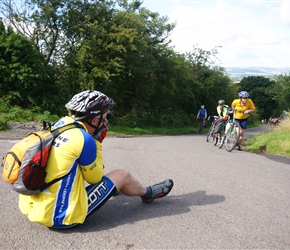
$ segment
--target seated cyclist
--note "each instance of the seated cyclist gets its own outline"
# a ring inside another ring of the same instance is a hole
[[[217,111],[219,118],[214,122],[215,126],[215,130],[214,135],[217,135],[218,133],[222,133],[224,125],[226,120],[228,120],[231,109],[228,105],[226,105],[224,100],[219,100],[218,102]]]
[[[109,172],[105,173],[102,155],[102,142],[106,135],[108,128],[108,120],[112,115],[110,110],[114,104],[114,100],[99,91],[93,90],[87,90],[74,95],[70,101],[65,105],[69,115],[62,118],[53,126],[56,128],[73,123],[82,125],[84,129],[74,128],[66,131],[56,138],[56,142],[51,149],[46,169],[47,171],[46,182],[49,182],[68,173],[64,178],[50,186],[42,192],[34,196],[19,195],[19,207],[22,213],[26,215],[30,221],[39,223],[48,227],[56,229],[61,229],[70,228],[84,223],[88,216],[95,212],[106,203],[111,196],[115,194],[118,190],[125,195],[130,196],[137,196],[145,203],[150,203],[157,198],[161,198],[169,194],[173,186],[173,181],[169,179],[157,184],[149,186],[144,186],[132,175],[126,169],[115,169]]]

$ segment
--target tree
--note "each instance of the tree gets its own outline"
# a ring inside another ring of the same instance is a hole
[[[195,84],[194,92],[197,97],[197,101],[195,105],[196,114],[201,104],[205,105],[207,109],[209,114],[216,114],[216,109],[217,103],[219,99],[223,99],[230,103],[233,98],[233,93],[231,90],[231,80],[224,72],[224,68],[218,66],[218,50],[221,46],[217,46],[209,51],[204,50],[195,46],[194,46],[192,51],[186,53],[185,55],[186,59],[190,62],[190,66],[191,70],[190,73],[192,77]]]
[[[25,108],[34,105],[41,105],[43,96],[46,90],[46,87],[43,83],[45,76],[45,70],[41,60],[40,59],[31,42],[21,35],[15,33],[11,27],[5,28],[3,22],[0,22],[0,95],[4,97],[12,105],[18,105]]]
[[[276,116],[278,116],[282,115],[281,114],[284,110],[289,111],[290,105],[289,106],[290,100],[290,74],[288,75],[279,75],[276,80],[276,81],[271,87],[267,89],[267,94],[271,96],[277,103],[278,104],[276,108],[275,109],[275,113],[271,115],[278,117]]]

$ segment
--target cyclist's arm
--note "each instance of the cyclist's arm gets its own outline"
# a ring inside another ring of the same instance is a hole
[[[227,115],[229,115],[233,114],[233,109],[232,108],[228,106],[227,109]]]
[[[248,99],[247,111],[246,109],[244,112],[244,114],[248,114],[254,112],[255,110],[255,106],[252,100],[250,99]]]
[[[247,115],[255,111],[256,110],[250,109],[246,110],[243,112],[243,113]]]
[[[236,106],[236,105],[233,100],[231,107],[233,111],[234,110]]]
[[[93,138],[90,134],[86,133],[84,133],[85,140],[81,154],[79,157],[79,162],[82,173],[84,178],[89,184],[93,184],[98,183],[101,179],[103,175],[103,168],[102,149],[101,143]]]

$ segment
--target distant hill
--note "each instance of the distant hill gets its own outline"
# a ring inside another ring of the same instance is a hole
[[[275,76],[282,75],[287,75],[290,73],[290,69],[288,68],[282,68],[264,67],[229,67],[225,70],[229,77],[234,80],[239,80],[245,77],[250,76],[262,76],[271,78],[275,78]]]

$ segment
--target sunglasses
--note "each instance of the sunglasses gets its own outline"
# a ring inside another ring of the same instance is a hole
[[[248,97],[242,97],[242,99],[248,99]]]

